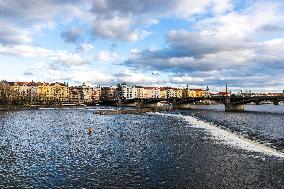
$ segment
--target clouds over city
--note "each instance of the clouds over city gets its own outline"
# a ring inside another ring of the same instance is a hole
[[[234,87],[261,87],[265,83],[269,86],[278,84],[283,85],[283,76],[280,70],[283,70],[284,60],[282,55],[284,51],[281,45],[283,42],[283,36],[276,36],[274,32],[279,32],[279,27],[271,27],[267,30],[267,26],[278,26],[283,24],[283,16],[282,5],[277,3],[256,3],[245,9],[240,12],[232,11],[222,15],[218,15],[204,19],[199,22],[192,24],[196,31],[182,30],[176,30],[168,31],[165,37],[167,43],[167,47],[153,51],[146,49],[137,53],[123,63],[135,69],[156,70],[169,73],[175,75],[173,83],[195,83],[200,86],[203,83],[208,83],[209,85],[218,86],[229,84]],[[260,28],[265,29],[265,36],[261,36]],[[197,80],[191,78],[195,76]]]
[[[0,1],[0,67],[7,67],[7,58],[12,57],[16,59],[14,64],[20,65],[22,60],[34,62],[28,66],[22,65],[22,76],[14,75],[14,79],[21,78],[44,80],[67,80],[71,82],[79,82],[88,81],[92,83],[112,84],[123,81],[154,85],[187,85],[204,86],[209,85],[216,88],[221,87],[228,83],[234,89],[249,87],[256,89],[264,85],[269,89],[280,90],[284,88],[284,77],[283,73],[284,63],[284,13],[283,2],[277,0],[273,1],[263,1],[205,0],[201,1],[189,0],[166,0],[162,1],[154,0],[93,0],[73,1],[69,0],[59,1],[55,0],[39,1],[10,0],[12,1]],[[9,72],[13,75],[12,68]]]

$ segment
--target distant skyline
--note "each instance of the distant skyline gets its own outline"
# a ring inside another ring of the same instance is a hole
[[[214,91],[224,91],[226,83],[232,91],[242,90],[282,92],[284,88],[284,2],[280,0],[263,1],[259,0],[79,0],[0,0],[0,80],[17,81],[28,81],[67,82],[74,86],[86,82],[92,85],[112,85],[123,82],[146,86],[163,86],[184,87],[188,84],[194,88],[209,86]]]

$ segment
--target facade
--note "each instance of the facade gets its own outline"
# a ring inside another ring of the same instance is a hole
[[[160,89],[160,95],[159,93],[160,98],[165,99],[167,98],[167,89],[163,87],[161,88]]]
[[[27,97],[31,98],[36,96],[37,94],[37,88],[36,83],[32,82],[11,82],[10,85],[11,85],[11,89],[14,91],[16,96],[19,97],[23,98]]]
[[[84,84],[78,88],[80,88],[81,96],[81,100],[85,102],[89,103],[93,101],[92,98],[93,92],[91,87],[86,85],[86,83],[82,83]]]
[[[210,92],[208,88],[206,90],[202,89],[193,89],[186,88],[182,89],[182,97],[187,98],[193,97],[191,98],[200,97],[209,97],[211,96]]]
[[[37,94],[38,97],[43,99],[52,100],[65,101],[69,100],[69,89],[67,85],[68,84],[56,82],[57,83],[47,83],[43,82],[45,83],[38,83],[36,84]]]
[[[108,101],[117,100],[118,98],[118,87],[112,86],[110,87],[102,87],[101,90],[101,99],[104,100]]]
[[[74,102],[80,102],[81,98],[80,94],[76,87],[69,87],[69,101]]]
[[[182,90],[181,88],[175,88],[173,89],[174,93],[174,97],[177,98],[182,98],[182,93],[183,95]]]
[[[195,89],[196,96],[194,97],[202,97],[203,95],[203,90],[201,89]]]
[[[284,90],[283,93],[268,93],[268,96],[284,96]]]
[[[81,86],[77,86],[73,87],[72,88],[73,93],[71,94],[77,95],[78,92],[78,97],[80,102],[90,103],[93,102],[94,94],[93,90],[95,89],[89,86],[85,83],[84,82]],[[75,97],[74,95],[73,97]]]
[[[120,95],[119,93],[119,95],[121,98],[128,99],[132,99],[137,98],[137,90],[135,86],[133,85],[129,85],[125,83],[124,83],[120,85],[119,90]]]
[[[92,100],[96,102],[100,101],[101,99],[101,87],[99,86],[97,87],[92,88]]]
[[[140,86],[130,85],[123,83],[117,86],[105,87],[95,86],[97,87],[91,87],[84,83],[80,86],[68,87],[68,84],[58,82],[54,83],[38,82],[39,83],[31,82],[10,82],[2,81],[0,87],[5,85],[9,86],[9,88],[12,92],[9,93],[9,98],[16,99],[28,99],[28,97],[31,99],[35,98],[38,100],[45,100],[68,101],[82,103],[93,103],[103,101],[111,101],[119,99],[133,99],[137,98],[141,99],[162,98],[162,99],[175,98],[202,97],[210,97],[210,93],[208,87],[205,90],[201,89],[177,88],[169,87],[146,87]],[[279,94],[269,94],[272,95],[284,95],[281,93]],[[0,93],[2,89],[0,88]],[[6,91],[9,89],[5,89]]]
[[[68,101],[69,99],[69,90],[68,86],[64,83],[60,83],[56,82],[57,83],[52,83],[48,86],[50,86],[51,94],[51,98],[53,98],[55,100],[64,101]]]
[[[145,98],[144,93],[145,95],[145,91],[144,87],[140,86],[136,86],[136,94],[137,94],[136,98],[143,99]]]
[[[50,99],[52,98],[52,94],[51,85],[50,87],[49,83],[45,83],[46,82],[42,83],[37,83],[37,95],[41,98],[46,99]]]
[[[145,99],[156,98],[160,98],[160,89],[156,87],[144,87],[144,97]]]
[[[182,97],[186,98],[195,97],[196,97],[196,91],[194,89],[190,89],[186,88],[184,89],[182,89]]]

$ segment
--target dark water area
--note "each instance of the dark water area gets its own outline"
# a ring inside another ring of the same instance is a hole
[[[93,114],[94,109],[49,109],[0,112],[0,188],[10,188],[14,187],[21,188],[284,188],[284,159],[257,152],[248,151],[218,143],[210,138],[205,130],[195,127],[191,127],[188,122],[178,116],[165,116],[158,114],[130,115],[116,115],[106,116]],[[240,119],[231,115],[224,120],[223,111],[205,110],[190,110],[173,113],[192,115],[213,121],[219,120],[220,124],[228,125]],[[276,138],[283,137],[280,127],[278,132],[275,125],[274,129],[258,129]],[[243,127],[249,127],[250,122],[254,123],[254,116],[239,116],[244,118]],[[276,123],[284,120],[273,115],[266,117]],[[93,133],[88,135],[87,128],[93,128]],[[253,132],[257,126],[253,125]]]

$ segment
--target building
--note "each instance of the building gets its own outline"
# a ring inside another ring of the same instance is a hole
[[[52,90],[50,85],[49,84],[49,83],[44,82],[42,83],[40,82],[36,84],[37,88],[37,96],[38,94],[39,98],[44,99],[51,99],[53,97],[52,94]]]
[[[187,88],[182,89],[182,97],[186,98],[190,98],[190,97],[194,98],[197,97],[209,97],[211,96],[208,86],[207,87],[204,91],[204,89],[189,89],[187,85]]]
[[[182,89],[182,97],[185,98],[196,97],[196,91],[192,89],[187,88],[183,88],[185,89]]]
[[[145,95],[145,91],[144,87],[140,86],[136,86],[136,98],[143,99],[145,98],[144,93]]]
[[[81,99],[80,93],[79,92],[76,87],[69,87],[69,101],[79,103]]]
[[[160,89],[157,87],[144,87],[144,98],[148,99],[153,98],[160,98]]]
[[[92,91],[92,101],[95,102],[99,102],[101,99],[101,88],[102,87],[99,86],[95,87],[91,89]]]
[[[117,100],[118,98],[118,87],[114,86],[110,86],[112,87],[102,87],[101,90],[101,99],[106,101],[110,101]]]
[[[79,92],[79,101],[87,103],[92,103],[93,101],[93,88],[92,88],[89,86],[84,82],[81,86],[76,86],[72,88],[73,91],[77,91],[78,94]]]
[[[92,95],[93,97],[93,91],[91,87],[89,86],[84,82],[80,88],[81,90],[80,89],[82,99],[84,102],[89,103],[93,101]]]
[[[215,95],[218,96],[229,96],[232,95],[228,92],[219,92]]]
[[[32,98],[36,96],[37,94],[37,88],[36,83],[32,82],[9,82],[10,85],[12,90],[15,92],[14,95],[21,98]]]
[[[137,98],[137,90],[135,85],[129,85],[125,83],[122,83],[122,84],[118,86],[119,93],[119,97],[121,98],[128,99],[132,99]]]
[[[183,92],[181,88],[173,88],[174,93],[174,97],[177,98],[182,98],[183,94]]]
[[[167,89],[164,87],[162,87],[158,90],[160,90],[160,95],[159,93],[160,98],[165,99],[167,98]]]
[[[69,89],[67,85],[68,84],[62,83],[57,82],[55,83],[51,83],[49,84],[51,92],[51,98],[55,100],[64,101],[68,101],[69,99]]]

